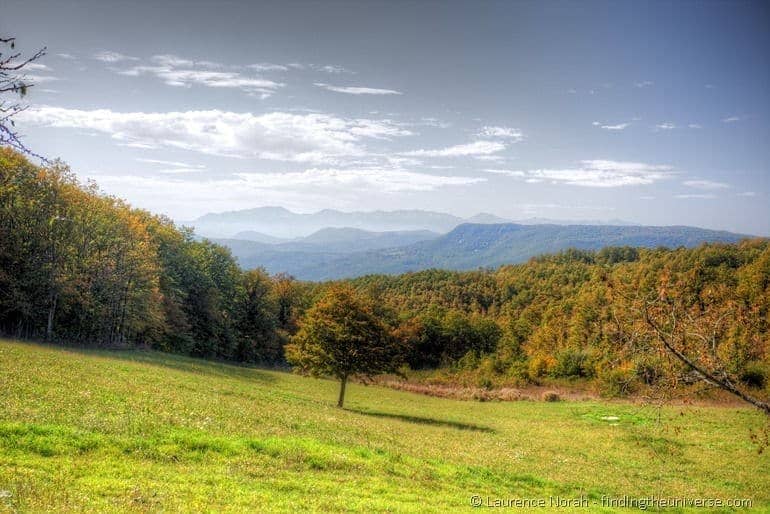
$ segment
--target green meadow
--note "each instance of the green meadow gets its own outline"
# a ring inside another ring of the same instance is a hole
[[[624,402],[482,402],[441,399],[372,386],[350,384],[344,411],[335,407],[338,383],[279,372],[232,366],[159,353],[77,350],[0,339],[0,512],[208,512],[335,511],[441,512],[450,509],[474,510],[470,498],[477,494],[484,501],[584,499],[590,506],[563,506],[559,512],[614,512],[619,509],[602,505],[602,497],[751,499],[754,512],[770,511],[770,452],[759,455],[748,434],[767,423],[762,414],[747,408],[672,406],[661,409]]]

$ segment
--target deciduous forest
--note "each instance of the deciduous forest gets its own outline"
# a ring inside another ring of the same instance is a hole
[[[648,385],[699,382],[714,384],[734,393],[766,394],[770,361],[770,244],[764,240],[746,240],[738,244],[707,244],[694,249],[606,248],[597,252],[572,250],[535,258],[525,264],[468,272],[432,270],[395,276],[375,275],[344,281],[377,308],[376,314],[403,350],[404,371],[417,370],[422,377],[483,387],[564,379],[591,379],[608,395],[624,395]],[[286,365],[284,349],[302,325],[304,313],[336,282],[314,283],[297,281],[286,275],[270,276],[261,270],[240,270],[228,249],[195,236],[190,229],[176,226],[170,219],[131,207],[120,199],[101,194],[96,184],[81,184],[63,162],[39,167],[15,151],[3,148],[0,163],[0,329],[9,336],[99,347],[150,348],[191,356],[264,365]]]

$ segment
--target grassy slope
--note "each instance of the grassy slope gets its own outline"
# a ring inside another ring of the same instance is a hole
[[[620,403],[463,402],[427,397],[380,388],[351,385],[347,411],[333,407],[337,384],[280,373],[234,367],[155,353],[83,352],[0,340],[0,510],[41,511],[186,511],[345,510],[440,511],[450,507],[467,507],[470,494],[509,497],[607,495],[753,498],[756,510],[770,509],[770,490],[767,486],[770,455],[758,456],[748,439],[748,429],[761,426],[764,420],[753,410],[729,408],[671,408],[661,411]],[[621,417],[616,427],[600,419],[608,414]]]

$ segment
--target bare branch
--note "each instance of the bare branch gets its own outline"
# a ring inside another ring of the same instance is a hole
[[[46,48],[44,47],[28,58],[18,61],[21,53],[17,52],[3,58],[0,52],[0,94],[18,94],[23,97],[34,84],[24,76],[22,70],[31,63],[39,59],[46,54]],[[0,100],[0,145],[9,146],[22,153],[36,157],[45,163],[49,162],[45,158],[31,151],[20,139],[19,133],[15,130],[13,118],[26,109],[26,105],[19,103],[10,103]],[[9,45],[13,50],[16,39],[12,37],[0,37],[0,45]]]

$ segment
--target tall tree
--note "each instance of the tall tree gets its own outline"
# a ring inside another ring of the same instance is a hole
[[[402,353],[396,339],[391,334],[391,330],[377,313],[372,301],[359,295],[348,285],[338,285],[332,287],[302,318],[299,331],[286,348],[287,360],[300,370],[315,376],[328,375],[335,377],[341,382],[337,406],[343,408],[347,381],[354,376],[369,377],[376,374],[396,371],[401,361]]]
[[[237,360],[248,362],[275,362],[282,357],[277,341],[276,331],[277,305],[271,293],[272,282],[266,272],[260,268],[243,273],[239,300],[236,307],[236,326],[238,331],[239,341],[236,353]]]

